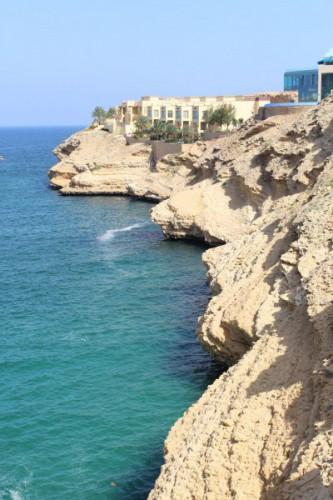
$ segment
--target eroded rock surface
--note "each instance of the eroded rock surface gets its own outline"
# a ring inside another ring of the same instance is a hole
[[[198,238],[214,245],[203,255],[212,291],[212,298],[199,324],[199,340],[215,356],[232,365],[173,426],[165,443],[165,462],[149,500],[224,499],[250,500],[333,499],[333,258],[333,98],[328,98],[317,108],[305,114],[289,117],[277,117],[259,123],[249,122],[236,132],[217,141],[188,146],[182,154],[163,158],[156,166],[149,163],[149,146],[114,144],[112,136],[101,135],[101,131],[85,132],[76,135],[74,144],[65,144],[57,153],[62,162],[51,170],[51,181],[65,193],[121,193],[163,200],[152,209],[152,216],[169,238]],[[102,165],[102,177],[92,168],[94,164]]]
[[[185,146],[186,152],[176,157],[169,155],[165,157],[155,165],[152,160],[151,151],[151,146],[143,143],[138,143],[127,146],[123,136],[116,136],[99,129],[87,130],[75,134],[53,151],[61,161],[49,170],[50,186],[58,190],[64,195],[89,195],[116,194],[127,195],[159,201],[168,197],[173,191],[181,188],[193,179],[192,166],[193,162],[202,152],[204,145]]]
[[[256,125],[233,136],[211,147],[197,162],[197,167],[210,169],[210,177],[186,189],[193,191],[202,204],[189,221],[187,202],[184,210],[182,192],[177,192],[153,209],[153,217],[171,237],[200,233],[207,241],[222,240],[227,243],[204,253],[213,295],[199,326],[199,339],[214,355],[235,364],[210,387],[203,396],[171,429],[165,445],[165,464],[149,499],[278,499],[328,499],[333,497],[333,269],[332,248],[333,226],[333,99],[329,99],[317,109],[292,121],[283,121],[264,127]]]

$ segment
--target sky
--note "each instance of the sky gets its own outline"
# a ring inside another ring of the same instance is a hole
[[[97,105],[108,107],[127,99],[136,99],[143,95],[181,96],[198,95],[231,95],[283,89],[283,71],[292,68],[315,67],[318,60],[333,44],[333,0],[100,0],[0,0],[0,126],[83,125],[90,123],[92,109]]]

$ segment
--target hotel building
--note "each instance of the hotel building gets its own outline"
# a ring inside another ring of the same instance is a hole
[[[149,96],[143,97],[138,101],[132,100],[124,101],[117,109],[115,132],[120,133],[132,134],[135,130],[135,122],[141,116],[146,117],[152,124],[157,121],[161,121],[171,123],[181,128],[188,126],[195,126],[199,132],[203,132],[208,129],[207,118],[207,112],[212,109],[214,110],[224,104],[232,105],[235,110],[235,118],[245,120],[257,114],[260,107],[275,100],[284,102],[296,97],[295,93],[290,92],[286,94],[279,92],[260,94],[245,96],[230,96],[226,97],[222,96],[212,97],[161,97]]]
[[[132,135],[135,131],[135,123],[139,117],[146,117],[152,125],[158,121],[171,123],[180,128],[189,127],[195,127],[200,134],[208,129],[207,117],[208,111],[216,109],[225,104],[234,106],[236,119],[245,121],[253,116],[258,116],[261,120],[277,114],[297,113],[314,106],[333,92],[333,47],[318,63],[318,69],[289,70],[284,73],[284,92],[269,92],[243,96],[219,96],[209,97],[205,96],[191,97],[171,97],[145,96],[138,100],[128,100],[121,103],[116,109],[116,118],[109,120],[109,129],[118,134],[125,134]]]

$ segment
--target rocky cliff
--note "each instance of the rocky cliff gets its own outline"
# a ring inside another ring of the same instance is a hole
[[[165,444],[165,462],[149,500],[166,499],[258,499],[333,499],[333,274],[332,248],[333,244],[333,98],[329,98],[314,110],[292,118],[278,117],[257,123],[248,123],[233,134],[211,143],[198,143],[189,147],[180,155],[166,157],[154,166],[149,161],[149,147],[140,145],[126,146],[102,131],[79,133],[57,149],[61,163],[50,171],[51,183],[65,194],[121,193],[161,200],[152,210],[152,216],[169,238],[200,238],[213,245],[203,256],[212,290],[212,298],[199,324],[199,340],[212,354],[230,364],[229,370],[218,379],[172,428]]]
[[[184,154],[174,157],[170,155],[164,158],[155,165],[152,160],[151,146],[141,143],[127,145],[123,136],[115,136],[100,129],[94,129],[80,132],[75,134],[54,150],[55,155],[59,158],[60,162],[50,169],[49,174],[51,188],[59,189],[62,195],[99,195],[116,194],[129,195],[158,201],[167,198],[173,190],[179,189],[191,181],[193,177],[192,168],[193,160],[200,156],[204,145],[184,146],[185,150]]]

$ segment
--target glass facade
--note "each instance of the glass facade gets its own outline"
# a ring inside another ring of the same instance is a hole
[[[323,99],[330,95],[333,90],[333,73],[323,73],[322,75],[322,79],[321,98]]]
[[[298,91],[299,102],[316,102],[318,99],[318,72],[317,68],[312,70],[289,71],[284,74],[284,91]]]

